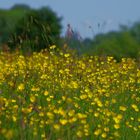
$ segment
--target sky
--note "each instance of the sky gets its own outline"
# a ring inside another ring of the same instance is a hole
[[[88,37],[92,38],[94,36],[99,33],[105,33],[111,31],[117,30],[119,29],[119,25],[126,25],[131,26],[134,22],[139,21],[140,21],[140,7],[139,9],[140,4],[140,0],[0,0],[0,8],[4,9],[6,8],[7,9],[11,7],[15,4],[26,4],[34,8],[39,8],[43,6],[49,6],[53,11],[57,13],[58,16],[63,17],[62,23],[63,27],[62,35],[65,35],[66,28],[68,23],[71,24],[72,28],[80,33],[83,38]]]

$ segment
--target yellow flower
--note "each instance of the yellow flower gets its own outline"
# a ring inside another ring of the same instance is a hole
[[[76,132],[76,134],[78,137],[82,137],[83,135],[83,134],[80,130]]]
[[[97,113],[96,111],[94,114],[95,117],[98,117],[99,115],[98,111]]]
[[[37,136],[38,132],[37,134],[37,131],[34,131],[33,134],[35,136]]]
[[[117,129],[121,128],[120,127],[120,125],[118,124],[114,124],[114,128]]]
[[[55,130],[60,130],[60,125],[58,124],[54,124],[53,126]]]
[[[17,119],[14,115],[12,118],[15,123],[17,120]]]
[[[32,108],[22,108],[22,112],[26,114],[30,113],[32,110]]]
[[[11,101],[12,103],[16,103],[16,100],[12,99]]]
[[[69,123],[72,123],[77,121],[77,119],[78,118],[74,117],[69,119]]]
[[[62,100],[65,101],[66,99],[66,97],[64,96],[62,96]]]
[[[23,91],[25,88],[24,84],[22,82],[20,85],[19,83],[18,89],[19,91]]]
[[[99,134],[100,136],[101,130],[102,129],[98,129],[94,131],[94,135],[98,136]]]
[[[68,54],[64,54],[65,57],[69,57],[71,55],[67,53]]]
[[[81,96],[80,94],[80,99],[82,100],[87,98],[88,96],[86,94],[82,94]]]
[[[119,115],[118,113],[117,118],[121,120],[123,117],[120,113]]]
[[[56,48],[56,45],[52,45],[51,47],[50,45],[50,49],[52,49]]]
[[[36,98],[35,96],[31,95],[30,98],[30,100],[33,104],[35,102]]]
[[[73,88],[77,89],[78,87],[78,83],[76,81],[72,81],[71,84],[71,88]]]
[[[104,130],[105,132],[109,132],[109,128],[107,127],[105,127]]]
[[[44,94],[46,96],[48,96],[49,92],[48,94],[48,91],[45,91]]]
[[[121,118],[122,120],[122,116],[123,115],[119,114],[117,116],[112,119],[116,122],[114,123],[118,123],[116,124],[120,123]]]
[[[63,74],[65,72],[61,69],[60,68],[59,73]]]
[[[137,112],[139,112],[139,109],[137,105],[136,104],[132,104],[131,107]]]
[[[46,137],[44,132],[42,135],[41,133],[41,138],[45,138]]]
[[[134,121],[134,118],[132,117],[129,118],[133,121]]]
[[[102,102],[98,100],[97,103],[98,107],[102,107],[103,106]]]
[[[7,83],[12,87],[14,87],[14,83],[11,81]]]
[[[51,101],[51,98],[49,97],[45,99],[49,102]]]
[[[43,117],[44,115],[43,111],[42,113],[41,111],[39,114],[40,117]]]
[[[105,132],[101,134],[102,139],[103,138],[106,138],[107,136],[107,134]]]
[[[120,123],[120,120],[117,118],[112,119],[116,122],[114,123]]]
[[[31,91],[38,91],[41,90],[37,87],[33,87],[32,86]]]
[[[63,125],[66,125],[68,121],[65,119],[60,119],[60,123]]]
[[[126,111],[128,109],[124,106],[120,106],[119,109],[121,111]]]
[[[82,121],[81,119],[81,124],[86,124],[87,122],[84,118]]]
[[[138,128],[134,127],[133,128],[134,131],[138,131]]]
[[[116,103],[116,99],[112,99],[112,103],[115,104]]]
[[[77,115],[79,119],[83,119],[87,118],[87,115],[86,114],[78,113]]]
[[[74,115],[75,111],[76,110],[70,110],[68,113],[69,116],[72,117]]]
[[[66,112],[61,108],[59,108],[58,113],[64,117],[66,116]]]
[[[114,136],[117,137],[121,136],[118,134],[120,133],[116,131],[115,133],[114,131]]]
[[[47,112],[47,116],[51,119],[53,119],[54,118],[54,114],[50,112]]]

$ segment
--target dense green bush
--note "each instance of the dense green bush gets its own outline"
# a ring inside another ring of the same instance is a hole
[[[58,18],[56,14],[50,9],[46,7],[45,7],[38,10],[30,10],[23,18],[18,21],[15,27],[15,31],[13,35],[11,37],[9,41],[9,45],[12,49],[16,47],[14,46],[19,47],[26,48],[26,50],[39,51],[43,49],[47,48],[51,45],[56,44],[58,44],[60,32],[61,32],[61,26],[60,21],[61,23],[61,18]]]
[[[1,9],[0,10],[0,43],[7,43],[8,40],[11,34],[13,34],[13,33],[15,29],[15,27],[18,21],[25,16],[25,14],[30,10],[26,8],[26,9],[22,7],[21,9],[20,5],[18,9],[18,5],[15,6],[17,7],[12,7],[12,8],[7,10]]]
[[[129,57],[133,58],[138,59],[140,58],[140,36],[139,38],[140,30],[140,24],[136,23],[138,24],[134,24],[135,26],[130,27],[132,28],[124,28],[117,32],[111,32],[104,34],[100,34],[95,37],[95,38],[91,40],[93,41],[89,41],[90,45],[91,46],[87,48],[84,53],[87,55],[91,55],[108,56],[112,56],[119,60],[123,57]]]

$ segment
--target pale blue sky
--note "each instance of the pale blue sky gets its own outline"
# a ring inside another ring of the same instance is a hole
[[[112,30],[117,30],[119,26],[119,24],[123,24],[130,25],[134,22],[136,21],[140,21],[140,0],[1,0],[0,3],[0,8],[9,8],[15,4],[18,3],[24,3],[30,5],[31,7],[38,8],[42,6],[48,6],[52,8],[58,15],[63,17],[62,25],[64,26],[63,33],[64,34],[66,27],[66,26],[69,22],[73,28],[79,31],[82,37],[92,37],[94,33],[95,34],[101,32],[106,32]],[[98,23],[100,23],[100,28],[97,27]],[[93,31],[88,27],[91,26],[93,30]]]

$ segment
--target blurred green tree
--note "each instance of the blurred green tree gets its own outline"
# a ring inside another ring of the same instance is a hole
[[[15,33],[10,37],[8,45],[13,49],[16,47],[22,47],[26,52],[28,49],[34,51],[39,51],[43,49],[47,48],[51,45],[55,44],[57,45],[59,41],[59,37],[61,32],[61,19],[63,18],[57,17],[56,13],[51,10],[51,9],[47,7],[43,7],[43,8],[37,10],[33,9],[28,12],[23,18],[18,21],[15,27]]]
[[[91,44],[92,45],[88,52],[88,54],[92,55],[105,56],[112,56],[119,61],[122,57],[128,57],[138,59],[140,54],[140,49],[139,44],[135,37],[131,34],[129,30],[120,30],[122,31],[114,32],[113,31],[106,34],[100,34],[95,37]]]
[[[140,43],[140,22],[135,22],[137,23],[133,23],[135,24],[131,27],[130,32],[135,39]]]
[[[6,37],[6,31],[5,33],[6,23],[6,19],[2,16],[0,16],[0,42],[4,41]]]

